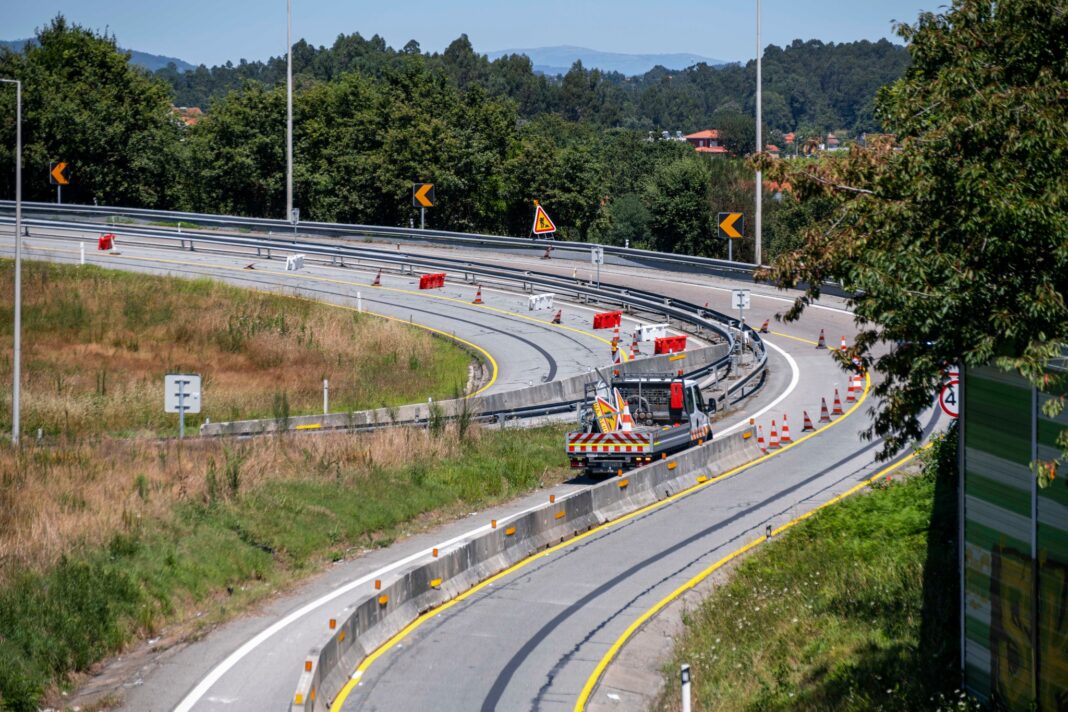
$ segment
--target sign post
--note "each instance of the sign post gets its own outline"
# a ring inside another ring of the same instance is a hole
[[[420,208],[420,229],[425,229],[425,212],[426,208],[432,208],[435,204],[435,199],[434,184],[428,183],[422,183],[418,184],[413,184],[412,189],[413,197],[412,202],[414,207]]]
[[[51,184],[57,186],[57,204],[62,204],[61,196],[62,186],[69,184],[70,178],[69,164],[66,162],[51,162],[49,166],[49,176]]]
[[[598,289],[600,286],[600,268],[604,261],[604,251],[602,246],[593,246],[591,249],[591,261],[596,267],[596,283]]]
[[[733,262],[733,240],[741,238],[744,231],[744,214],[736,212],[720,212],[718,215],[718,232],[720,239],[728,239],[728,260]]]
[[[179,439],[184,438],[185,423],[185,412],[196,413],[201,413],[201,377],[197,374],[166,374],[165,379],[165,413],[179,413]]]

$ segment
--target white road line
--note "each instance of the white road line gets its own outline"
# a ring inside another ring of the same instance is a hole
[[[770,410],[781,402],[791,394],[799,383],[800,375],[799,369],[794,359],[785,351],[781,348],[771,343],[765,339],[764,344],[773,349],[783,356],[787,361],[791,369],[792,377],[788,388],[771,403],[762,409],[755,413],[746,415],[739,421],[733,425],[723,430],[714,430],[715,436],[723,436],[748,424],[749,420],[758,418]]]

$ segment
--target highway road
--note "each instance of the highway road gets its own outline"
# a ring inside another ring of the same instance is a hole
[[[839,424],[768,460],[663,507],[654,508],[522,568],[422,626],[367,670],[349,695],[348,708],[385,709],[568,709],[608,645],[644,608],[747,535],[812,508],[872,471],[875,445],[857,439],[868,418],[863,404]],[[219,628],[203,639],[132,656],[130,665],[115,664],[109,672],[125,689],[126,710],[280,709],[291,693],[307,651],[325,637],[325,622],[370,593],[372,581],[428,554],[431,546],[487,528],[489,518],[501,519],[545,500],[545,491],[340,564],[295,591],[268,602],[263,609]],[[549,353],[559,378],[604,363],[609,349],[600,335],[588,333],[589,313],[564,309],[571,330],[564,339],[533,322],[515,295],[490,295],[488,301],[503,313],[478,310],[472,319],[470,286],[442,294],[431,309],[409,281],[384,279],[393,296],[374,303],[374,311],[432,325],[478,343],[491,343],[500,372],[493,388],[513,388],[548,377],[552,367],[545,354],[521,340],[491,337],[502,330],[528,339]],[[794,325],[772,323],[770,336],[772,375],[766,388],[716,429],[723,434],[753,414],[768,432],[771,419],[788,412],[796,440],[800,434],[802,408],[815,417],[821,397],[831,398],[835,384],[845,386],[844,376],[825,351],[816,351],[814,340],[822,328],[832,344],[853,333],[852,317],[836,299],[827,299]],[[358,288],[369,310],[367,272],[316,267],[296,276],[282,272],[277,262],[241,272],[232,261],[220,269],[221,256],[123,248],[112,266],[182,274],[201,273],[263,288],[317,290],[317,299],[351,299]],[[738,282],[606,264],[601,280],[643,288],[729,312],[729,293]],[[470,259],[571,275],[576,263],[477,252]],[[762,285],[744,285],[753,289],[753,310],[746,316],[758,323],[785,309],[793,298]],[[75,248],[32,235],[28,257],[72,258]],[[152,262],[179,254],[183,265]],[[456,250],[426,247],[425,251],[458,255]]]

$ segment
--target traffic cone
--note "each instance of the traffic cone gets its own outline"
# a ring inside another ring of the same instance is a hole
[[[802,432],[810,432],[815,430],[813,423],[810,417],[807,412],[807,410],[803,410],[803,427]]]
[[[632,337],[631,352],[631,356],[640,355],[638,335],[638,331],[635,331]]]
[[[855,379],[851,376],[848,384],[846,401],[851,403],[856,402],[855,385]]]
[[[827,349],[825,337],[823,328],[821,329],[819,334],[818,341],[816,348],[819,349]]]
[[[372,286],[381,286],[380,282],[382,270],[380,268],[371,285]]]
[[[758,432],[757,443],[762,452],[767,453],[767,449],[766,444],[764,439],[762,426],[758,426]]]
[[[787,444],[793,441],[790,435],[788,422],[787,421],[787,416],[785,413],[783,416],[783,422],[781,436],[781,443]]]
[[[769,449],[778,449],[780,446],[779,439],[776,427],[776,424],[774,420],[772,420],[769,441],[768,445]]]
[[[472,303],[475,304],[483,304],[483,301],[481,291],[481,285],[479,285],[474,299]]]
[[[821,410],[819,422],[824,423],[832,422],[826,401],[826,399],[821,397]]]
[[[613,364],[621,364],[622,362],[621,351],[615,343],[612,346]]]
[[[617,324],[614,328],[612,342],[614,348],[618,346],[619,342],[619,325]]]
[[[765,320],[759,330],[759,333],[765,334],[769,333],[768,328],[769,330],[769,319],[765,319]]]
[[[561,324],[562,314],[562,309],[558,310],[551,321],[552,324]]]
[[[846,338],[844,335],[841,337],[840,350],[844,351],[848,349],[847,342],[846,343]]]
[[[842,405],[837,387],[835,389],[833,402],[832,415],[843,415]]]

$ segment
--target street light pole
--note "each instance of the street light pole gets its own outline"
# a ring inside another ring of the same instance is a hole
[[[291,14],[292,0],[287,0],[287,162],[286,185],[286,212],[285,219],[290,221],[293,208],[293,115],[292,92],[292,59]]]
[[[14,327],[12,403],[12,443],[17,446],[19,442],[20,426],[20,389],[21,367],[21,266],[22,238],[21,216],[22,188],[21,174],[22,164],[21,155],[22,143],[21,80],[0,79],[0,82],[16,84],[16,181],[15,200],[16,204],[15,223]]]
[[[762,136],[762,75],[761,18],[761,0],[756,0],[756,150],[759,154],[763,151]],[[756,172],[755,201],[755,262],[758,266],[762,264],[762,173],[758,168]]]

